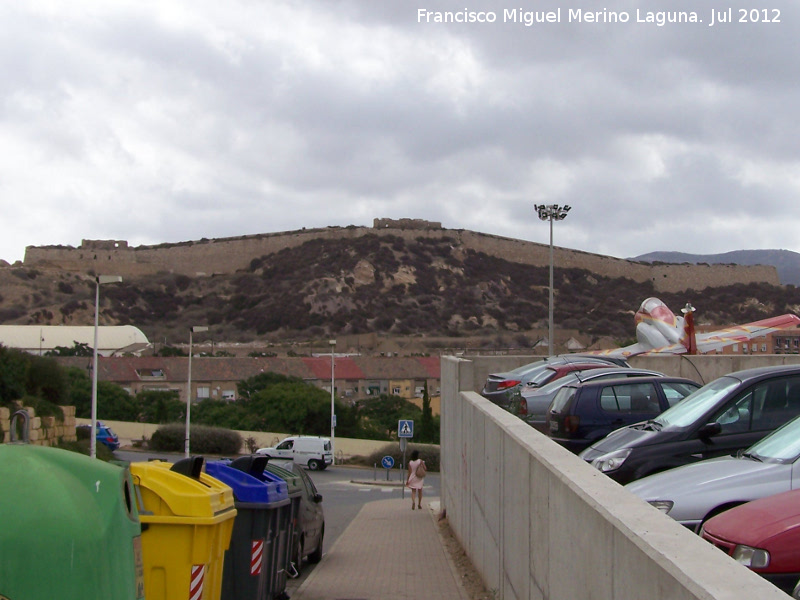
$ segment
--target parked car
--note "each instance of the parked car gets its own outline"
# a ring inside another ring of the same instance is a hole
[[[792,594],[800,576],[800,490],[794,490],[753,501],[731,509],[710,519],[703,525],[701,533],[702,537],[724,551],[740,563],[756,572],[788,594]]]
[[[547,433],[551,438],[574,453],[578,453],[596,441],[618,428],[653,418],[701,387],[698,383],[688,379],[659,376],[644,376],[622,379],[597,379],[564,385],[557,393],[546,415]]]
[[[651,474],[705,459],[731,455],[752,445],[800,413],[800,405],[790,395],[800,380],[800,366],[788,366],[784,365],[743,370],[719,378],[704,386],[654,419],[618,429],[580,453],[581,458],[619,482],[625,484]]]
[[[118,437],[111,427],[106,425],[100,421],[96,421],[96,443],[101,443],[112,451],[116,451],[120,446],[120,442]],[[90,439],[91,435],[91,425],[81,425],[75,429],[79,431],[79,439]]]
[[[559,379],[551,382],[537,389],[526,389],[514,398],[509,406],[509,410],[532,426],[546,433],[546,416],[549,408],[556,395],[563,386],[576,382],[627,377],[654,376],[663,376],[663,374],[652,370],[615,367],[605,367],[588,370],[574,371],[566,374]]]
[[[325,521],[322,503],[323,497],[318,491],[311,478],[302,466],[293,461],[269,459],[271,463],[286,469],[300,477],[302,490],[297,526],[300,533],[297,537],[292,552],[292,560],[298,573],[302,570],[303,559],[307,559],[309,563],[317,563],[322,559],[325,528]]]
[[[330,438],[311,436],[290,436],[281,441],[277,446],[258,449],[256,453],[279,459],[288,459],[307,467],[312,470],[323,470],[333,462],[333,456]]]
[[[629,484],[626,488],[658,508],[684,525],[697,532],[704,521],[719,513],[738,505],[800,487],[800,418],[796,418],[736,456],[723,457],[699,462],[647,477]],[[795,395],[795,401],[800,403],[800,382],[791,390]]]
[[[480,394],[500,407],[507,408],[513,392],[521,387],[530,388],[540,387],[552,380],[557,373],[551,367],[580,363],[590,363],[605,366],[611,365],[615,366],[626,367],[628,363],[623,359],[577,355],[570,354],[550,357],[524,365],[508,372],[490,374]]]

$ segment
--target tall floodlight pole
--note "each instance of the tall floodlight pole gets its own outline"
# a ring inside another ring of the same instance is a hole
[[[186,409],[185,440],[185,457],[189,459],[190,453],[190,420],[192,395],[191,393],[192,371],[192,356],[193,352],[192,348],[193,342],[193,333],[198,332],[203,332],[208,331],[208,326],[194,326],[190,328],[189,347],[188,370],[187,392]]]
[[[562,207],[556,204],[550,205],[534,205],[540,220],[549,221],[550,229],[550,263],[549,306],[549,334],[548,332],[549,352],[550,357],[554,355],[554,257],[553,234],[553,222],[564,220],[571,208],[568,204]]]
[[[93,360],[92,365],[92,385],[91,408],[90,457],[96,459],[97,408],[98,357],[98,341],[99,319],[99,296],[101,284],[121,282],[122,278],[119,276],[101,276],[95,276],[96,289],[95,300],[94,329]]]
[[[334,360],[335,354],[336,340],[334,339],[328,341],[331,351],[331,446],[333,457],[332,455],[333,460],[332,464],[335,464],[335,448],[334,444],[335,438],[335,431],[336,421],[334,400],[335,386],[335,364]]]

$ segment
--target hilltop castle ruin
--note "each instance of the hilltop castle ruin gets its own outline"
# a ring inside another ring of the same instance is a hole
[[[346,240],[368,235],[393,236],[410,239],[452,237],[454,249],[472,250],[523,264],[540,267],[549,265],[549,245],[463,230],[444,229],[440,223],[416,219],[375,219],[372,228],[364,226],[332,227],[165,244],[133,247],[124,240],[83,240],[78,248],[67,246],[27,246],[23,264],[29,267],[52,267],[77,272],[112,273],[128,277],[146,276],[161,272],[170,272],[194,277],[231,273],[247,268],[253,259],[274,254],[284,249],[297,247],[313,239]],[[774,285],[781,285],[774,266],[663,264],[648,264],[556,247],[554,251],[555,265],[561,268],[580,268],[609,277],[625,277],[639,282],[652,281],[656,291],[676,292],[741,283],[765,282]]]

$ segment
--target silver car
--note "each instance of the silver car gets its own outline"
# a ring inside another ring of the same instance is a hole
[[[543,431],[546,425],[546,416],[551,403],[560,389],[571,383],[605,379],[613,379],[627,377],[652,376],[664,376],[663,373],[644,369],[607,367],[568,373],[562,377],[539,388],[528,388],[524,389],[512,399],[509,410],[532,426]]]
[[[705,521],[715,515],[740,504],[800,487],[800,416],[783,426],[753,445],[736,457],[730,456],[701,461],[642,478],[625,486],[630,491],[692,530],[698,532]]]

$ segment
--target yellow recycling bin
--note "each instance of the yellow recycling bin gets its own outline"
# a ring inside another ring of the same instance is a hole
[[[219,600],[221,595],[224,554],[229,547],[236,513],[233,492],[229,486],[203,472],[203,457],[192,457],[173,464],[160,461],[131,463],[130,468],[134,481],[142,526],[142,554],[143,558],[145,595],[148,600]]]

